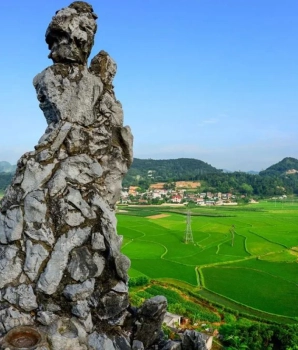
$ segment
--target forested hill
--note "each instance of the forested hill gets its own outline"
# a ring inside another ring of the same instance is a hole
[[[133,183],[137,179],[150,179],[155,181],[153,182],[164,181],[193,180],[205,174],[218,173],[222,171],[200,160],[189,158],[183,158],[162,160],[146,159],[141,159],[135,158],[123,182],[124,185]]]
[[[0,192],[3,192],[11,182],[11,181],[13,177],[14,173],[13,173],[4,172],[0,173]]]
[[[16,169],[16,165],[11,165],[9,162],[5,161],[0,161],[0,192],[3,192],[10,183],[14,174]]]
[[[15,172],[16,168],[16,165],[11,165],[9,162],[5,161],[0,161],[0,173],[4,172],[6,173]]]
[[[261,176],[277,176],[293,174],[297,172],[298,172],[298,160],[294,158],[290,157],[286,157],[286,158],[262,171],[260,173]]]
[[[284,176],[288,171],[296,168],[298,171],[297,160],[293,158],[286,158],[280,162],[264,171],[259,175],[254,175],[243,172],[226,173],[200,160],[185,158],[164,160],[142,159],[135,158],[134,161],[123,182],[123,187],[134,185],[146,190],[151,183],[194,180],[200,181],[202,185],[200,189],[203,192],[227,192],[245,194],[256,196],[270,196],[288,194],[298,194],[298,172],[291,175]],[[273,168],[274,171],[268,171]]]

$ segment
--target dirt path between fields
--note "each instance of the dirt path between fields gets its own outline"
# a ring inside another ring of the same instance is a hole
[[[145,218],[153,219],[157,219],[164,218],[170,216],[169,214],[160,214],[156,215],[148,216]]]

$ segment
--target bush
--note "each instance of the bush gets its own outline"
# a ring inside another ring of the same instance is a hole
[[[232,314],[228,313],[224,313],[224,321],[227,323],[232,323],[236,322],[237,319],[236,316],[235,316]]]
[[[137,276],[139,277],[130,278],[128,283],[129,287],[139,286],[143,286],[148,284],[150,281],[150,279],[146,276]]]

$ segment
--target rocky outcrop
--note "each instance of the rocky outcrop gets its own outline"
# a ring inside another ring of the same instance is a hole
[[[129,306],[127,272],[130,266],[130,260],[119,251],[123,240],[116,232],[115,202],[119,199],[122,180],[133,160],[132,149],[133,138],[129,126],[123,126],[123,113],[121,103],[116,99],[112,83],[117,69],[116,62],[103,50],[92,59],[90,67],[87,67],[87,60],[93,44],[97,17],[89,4],[77,0],[68,7],[56,12],[46,32],[46,38],[54,64],[36,76],[33,82],[41,108],[47,121],[48,127],[33,151],[24,154],[18,162],[15,176],[1,203],[0,218],[0,344],[2,335],[7,350],[9,345],[6,333],[17,326],[31,326],[46,336],[47,344],[42,349],[62,350],[73,349],[113,350],[150,349],[160,341],[160,330],[167,305],[165,297],[156,297],[149,300],[138,310]]]
[[[163,322],[166,311],[167,305],[167,301],[165,297],[161,296],[157,296],[150,299],[146,300],[142,306],[137,312],[137,320],[135,323],[137,327],[134,335],[136,339],[141,340],[145,348],[147,348],[153,343],[159,340],[161,327]]]
[[[206,341],[205,341],[202,333],[197,332],[193,330],[186,330],[183,335],[182,338],[182,349],[195,350],[207,350]]]
[[[78,1],[56,13],[46,32],[46,38],[54,64],[36,76],[33,82],[41,108],[49,125],[33,151],[22,156],[18,163],[16,174],[1,203],[0,226],[0,334],[4,334],[17,325],[34,325],[42,327],[48,335],[53,348],[97,348],[101,344],[117,344],[118,340],[107,338],[116,326],[120,326],[127,313],[128,302],[127,271],[130,265],[129,259],[120,252],[122,239],[116,231],[115,204],[119,197],[122,179],[132,161],[132,137],[129,126],[124,127],[122,106],[115,96],[112,83],[116,70],[116,64],[106,52],[102,51],[93,58],[90,68],[87,67],[87,60],[92,47],[97,26],[96,17],[90,4]]]

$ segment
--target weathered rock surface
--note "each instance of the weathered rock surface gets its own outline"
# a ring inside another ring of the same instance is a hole
[[[79,284],[71,284],[66,286],[63,292],[64,296],[69,300],[74,301],[83,300],[89,298],[92,294],[94,290],[95,283],[95,279],[91,279]]]
[[[10,283],[11,283],[16,280],[19,275],[21,275],[22,269],[21,259],[18,256],[19,250],[17,246],[15,245],[0,245],[0,271],[1,275],[0,282],[0,288],[2,288]]]
[[[0,204],[0,337],[14,327],[20,325],[34,325],[47,334],[51,350],[82,349],[126,350],[147,348],[157,341],[166,308],[166,298],[156,297],[148,301],[132,316],[129,311],[127,272],[130,266],[130,260],[120,252],[123,236],[118,236],[116,228],[115,204],[119,198],[123,179],[133,159],[132,148],[133,139],[129,126],[123,126],[123,110],[120,102],[116,99],[112,84],[117,67],[113,59],[103,50],[94,57],[89,68],[86,63],[93,45],[97,18],[90,4],[77,0],[68,7],[56,12],[46,32],[46,38],[50,51],[49,57],[55,62],[35,77],[33,82],[41,108],[48,124],[45,133],[40,139],[34,151],[24,154],[18,162],[15,177]]]
[[[181,342],[175,341],[170,341],[161,349],[164,350],[182,350],[182,347]]]
[[[17,287],[7,287],[5,291],[4,292],[3,299],[7,301],[11,304],[18,306],[23,310],[26,311],[31,311],[35,309],[37,309],[38,305],[36,299],[33,289],[31,285],[23,284],[22,284]]]
[[[160,335],[160,331],[164,318],[166,311],[167,305],[167,301],[165,297],[161,296],[157,296],[150,299],[146,300],[142,306],[137,312],[137,323],[136,321],[137,330],[134,335],[134,338],[142,342],[145,348],[145,349],[157,341]]]
[[[182,338],[182,349],[195,350],[207,350],[206,343],[203,338],[202,334],[193,330],[186,330],[183,335]]]
[[[143,344],[142,342],[138,340],[134,340],[132,346],[132,350],[143,350],[145,349]]]

